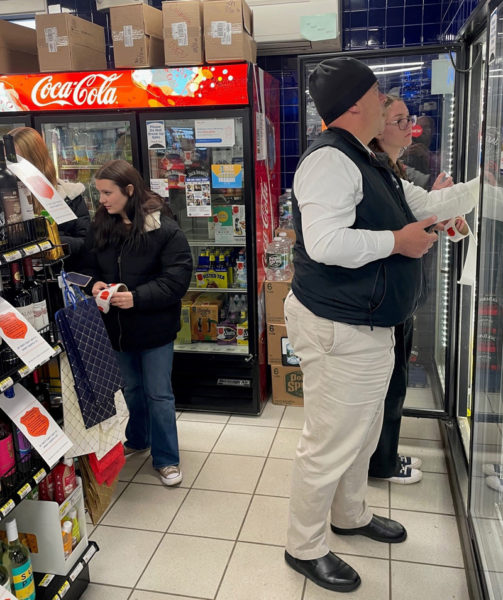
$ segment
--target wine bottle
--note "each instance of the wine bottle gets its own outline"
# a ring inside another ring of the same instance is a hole
[[[33,197],[28,189],[23,182],[17,180],[18,191],[21,211],[21,216],[23,221],[30,221],[35,218]],[[3,136],[6,159],[14,164],[18,162],[13,135],[8,134]],[[26,242],[34,238],[33,223],[27,223],[25,231]]]
[[[8,544],[6,551],[4,552],[2,562],[7,569],[12,580],[14,593],[18,599],[29,600],[35,600],[35,587],[30,555],[28,548],[21,543],[19,539],[16,520],[13,518],[6,521],[6,529]]]
[[[11,280],[11,287],[9,295],[8,293],[7,299],[24,317],[33,327],[34,325],[34,320],[33,303],[31,295],[23,287],[19,262],[10,262]]]
[[[9,172],[6,166],[4,146],[3,140],[0,140],[0,249],[8,247],[9,241],[7,223],[8,215],[12,215],[15,211],[15,207],[19,204],[19,196],[17,184],[17,178]]]
[[[46,410],[50,410],[50,393],[47,385],[41,381],[39,373],[36,369],[32,374],[32,383],[26,385],[27,388],[36,399],[43,405]]]
[[[23,259],[23,266],[25,282],[24,285],[25,290],[30,294],[33,306],[33,322],[35,329],[40,330],[49,325],[47,306],[43,285],[38,281],[35,278],[32,259],[28,257]]]
[[[4,422],[0,422],[0,478],[2,491],[8,490],[14,486],[15,482],[15,460],[12,434],[8,425]]]

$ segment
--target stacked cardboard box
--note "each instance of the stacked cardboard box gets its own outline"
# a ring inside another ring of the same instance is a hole
[[[230,62],[239,62],[243,61],[256,62],[257,49],[255,41],[253,40],[252,13],[245,0],[211,0],[203,2],[205,56],[207,63]]]
[[[52,13],[35,15],[36,25],[36,34],[40,72],[74,70],[107,69],[105,46],[105,39],[103,27],[67,13]]]
[[[291,287],[291,281],[265,281],[265,298],[267,329],[268,362],[271,367],[272,383],[272,402],[276,404],[302,406],[303,402],[302,373],[298,361],[288,340],[286,325],[284,321],[284,301]]]
[[[202,25],[202,4],[200,0],[170,0],[162,3],[163,30],[164,40],[164,54],[165,64],[169,66],[181,66],[200,65],[204,63],[204,55]]]
[[[158,67],[164,65],[163,19],[162,11],[146,4],[134,4],[136,5],[118,6],[110,8],[110,15],[114,54],[115,68],[130,67]]]
[[[27,27],[21,26],[4,20],[0,20],[0,73],[4,74],[15,73],[23,73],[38,72],[37,43],[37,39],[35,31]]]

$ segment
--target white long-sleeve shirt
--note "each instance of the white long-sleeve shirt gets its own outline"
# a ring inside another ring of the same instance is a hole
[[[351,228],[356,218],[356,208],[363,198],[363,186],[361,172],[353,161],[338,149],[328,146],[314,151],[303,160],[295,175],[293,187],[302,217],[302,226],[305,248],[311,259],[327,265],[337,265],[348,268],[358,268],[372,261],[388,257],[394,248],[394,236],[392,231],[376,231]],[[473,209],[479,199],[479,180],[475,179],[465,183],[459,183],[451,187],[429,192],[404,180],[402,182],[406,200],[416,219],[421,220],[434,215],[440,221],[469,212]]]

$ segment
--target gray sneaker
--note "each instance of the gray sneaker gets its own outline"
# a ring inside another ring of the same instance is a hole
[[[177,465],[171,465],[157,469],[160,475],[160,478],[163,484],[167,486],[173,486],[182,482],[183,476],[179,466]]]
[[[135,449],[124,445],[124,454],[126,458],[127,458],[135,454],[145,452],[151,448],[137,449]]]

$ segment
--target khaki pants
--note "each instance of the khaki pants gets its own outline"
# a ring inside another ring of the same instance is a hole
[[[353,528],[367,525],[373,516],[365,501],[369,461],[377,445],[381,430],[384,401],[394,363],[394,329],[390,328],[348,325],[318,317],[301,304],[291,291],[285,301],[285,315],[289,340],[301,362],[303,376],[305,424],[298,444],[293,469],[286,550],[294,557],[305,560],[318,558],[327,554],[329,550],[326,540],[327,516],[330,510],[332,524],[342,528]]]

